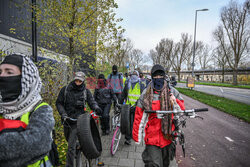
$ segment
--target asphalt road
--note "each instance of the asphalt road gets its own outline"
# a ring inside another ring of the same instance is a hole
[[[187,119],[187,127],[183,129],[185,134],[186,144],[186,158],[183,158],[183,154],[179,145],[177,147],[177,157],[176,157],[179,167],[189,167],[193,166],[202,167],[250,167],[250,124],[244,122],[236,118],[206,105],[183,95],[185,102],[186,109],[197,108],[209,108],[209,112],[199,113],[204,119]]]
[[[200,91],[206,93],[215,95],[223,97],[247,104],[249,104],[250,106],[250,89],[231,88],[225,87],[211,86],[203,85],[195,85],[194,91],[195,90]],[[184,83],[179,83],[178,82],[177,87],[186,87],[186,84]]]

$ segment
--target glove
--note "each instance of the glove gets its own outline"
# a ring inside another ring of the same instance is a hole
[[[101,115],[103,111],[102,110],[102,109],[98,107],[95,109],[95,113],[98,115]]]
[[[118,109],[121,109],[122,105],[118,103],[116,105]]]
[[[67,121],[66,120],[68,116],[66,113],[63,113],[61,116],[63,121]]]

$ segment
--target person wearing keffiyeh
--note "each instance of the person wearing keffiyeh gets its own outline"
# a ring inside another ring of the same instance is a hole
[[[162,119],[158,119],[156,113],[147,114],[143,110],[171,110],[171,103],[175,103],[177,105],[183,110],[185,109],[184,102],[178,91],[169,85],[165,79],[165,70],[161,65],[157,64],[152,67],[151,72],[152,81],[142,93],[137,103],[134,120],[132,136],[137,145],[139,144],[144,136],[144,141],[146,145],[145,149],[142,154],[142,158],[144,162],[146,167],[151,167],[155,166],[162,167],[169,167],[170,161],[174,162],[175,161],[174,157],[175,153],[175,146],[172,142],[171,133],[174,128],[172,124],[173,115],[167,115]]]
[[[5,57],[5,58],[0,65],[0,167],[10,167],[31,166],[35,164],[40,166],[45,165],[49,167],[51,165],[47,155],[51,149],[52,139],[51,135],[55,121],[54,121],[52,108],[46,103],[42,103],[42,99],[40,92],[42,84],[37,67],[35,65],[29,57],[21,54],[12,54]]]

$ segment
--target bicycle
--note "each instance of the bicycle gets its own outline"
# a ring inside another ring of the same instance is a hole
[[[185,140],[184,133],[180,128],[181,125],[183,129],[185,126],[186,128],[186,119],[188,119],[183,117],[195,118],[199,118],[203,119],[204,118],[195,113],[198,112],[203,112],[208,111],[208,108],[200,108],[198,109],[180,110],[165,111],[161,110],[154,110],[156,111],[150,110],[145,110],[145,113],[156,113],[158,119],[163,119],[163,117],[167,114],[174,114],[173,121],[173,123],[175,127],[174,131],[171,133],[172,139],[172,140],[176,146],[179,139],[179,143],[182,147],[182,149],[184,157],[185,157]],[[183,120],[180,120],[181,119]]]
[[[116,152],[118,148],[121,137],[122,133],[121,135],[120,126],[120,111],[118,106],[115,106],[114,109],[114,116],[112,116],[111,121],[111,129],[114,133],[112,138],[111,147],[111,155],[113,156]]]
[[[125,104],[123,105],[119,105],[114,108],[114,116],[112,116],[111,120],[111,124],[112,130],[114,133],[112,138],[111,147],[111,155],[113,156],[116,152],[118,148],[122,134],[127,135],[131,135],[132,123],[133,116],[131,119],[131,112],[133,109],[133,111],[135,110],[135,106],[134,105],[132,106]]]
[[[94,159],[90,159],[85,156],[81,148],[81,145],[79,141],[79,138],[77,137],[75,150],[73,164],[74,167],[91,167],[97,165],[99,165],[99,158]],[[70,118],[71,117],[66,117],[63,122],[64,126],[66,122],[67,122],[67,124],[66,126],[69,126],[71,129],[70,124],[71,123],[68,123],[67,120],[70,122],[75,123],[76,123],[78,119]],[[96,122],[97,116],[95,115],[96,114],[92,112],[92,113],[89,114],[95,119]]]

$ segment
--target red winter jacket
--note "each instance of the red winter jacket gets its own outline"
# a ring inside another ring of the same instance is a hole
[[[162,148],[170,144],[173,141],[165,139],[161,130],[161,119],[158,119],[155,113],[148,114],[144,112],[143,101],[144,96],[146,92],[146,88],[141,95],[136,107],[132,134],[134,140],[138,145],[141,141],[143,136],[145,136],[144,139],[146,145],[153,145],[158,146]],[[173,88],[173,93],[176,98],[176,100],[178,104],[182,110],[185,110],[184,101],[177,90]],[[152,103],[152,110],[160,110],[160,104],[159,95],[154,93],[154,95]],[[172,130],[174,130],[174,128],[172,125]]]

